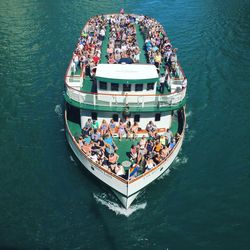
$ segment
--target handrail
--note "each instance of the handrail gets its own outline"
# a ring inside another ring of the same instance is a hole
[[[117,96],[141,96],[139,97],[144,96],[170,96],[178,93],[179,94],[183,92],[184,94],[185,89],[182,89],[182,90],[178,92],[176,91],[171,93],[163,94],[141,94],[143,93],[139,94],[122,94],[108,93],[104,93],[90,92],[79,90],[73,87],[68,85],[66,81],[65,83],[66,87],[70,89],[74,89],[72,90],[85,94],[100,95]]]

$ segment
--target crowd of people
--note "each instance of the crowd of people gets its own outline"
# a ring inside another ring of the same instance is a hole
[[[135,24],[136,18],[131,15],[112,15],[109,19],[110,30],[108,47],[107,50],[108,63],[112,64],[117,63],[126,63],[130,64],[139,62],[140,54],[140,49],[137,42],[136,35],[136,28]]]
[[[146,16],[140,16],[139,19],[139,23],[141,32],[144,34],[145,38],[145,46],[147,53],[149,63],[153,64],[158,68],[160,68],[161,64],[164,62],[166,66],[170,69],[171,74],[176,74],[177,62],[177,56],[176,52],[177,50],[176,48],[172,48],[172,46],[168,37],[162,26],[155,20]]]
[[[101,51],[102,43],[104,39],[106,32],[107,20],[102,16],[94,16],[96,17],[90,18],[83,30],[76,46],[76,48],[73,53],[73,59],[71,65],[71,72],[75,73],[78,68],[86,70],[86,74],[90,74],[91,69],[99,63],[101,55]]]
[[[118,162],[119,156],[117,153],[118,148],[113,139],[116,134],[120,141],[125,138],[136,143],[131,146],[130,152],[126,152],[132,166],[136,166],[141,167],[142,171],[148,171],[166,158],[175,145],[177,140],[179,139],[179,135],[174,136],[169,128],[164,134],[160,135],[156,126],[151,120],[145,128],[145,132],[139,140],[138,133],[141,129],[137,122],[131,123],[129,120],[125,121],[121,120],[116,123],[112,118],[109,123],[104,118],[100,125],[98,121],[89,118],[82,129],[81,136],[77,140],[79,146],[84,153],[93,161],[110,171],[122,177],[127,178],[126,174],[122,165]]]
[[[138,23],[140,27],[140,30],[144,36],[145,40],[145,48],[147,52],[147,58],[149,63],[154,64],[158,69],[163,62],[169,69],[172,75],[176,76],[177,62],[177,58],[176,49],[172,47],[167,35],[162,26],[155,20],[146,16],[141,15],[141,16],[128,15],[120,14],[121,15],[101,16],[95,16],[88,21],[80,37],[73,55],[73,59],[71,65],[71,70],[74,74],[78,68],[86,69],[86,74],[90,75],[92,70],[100,61],[101,55],[102,43],[106,35],[107,27],[109,25],[109,38],[107,50],[107,59],[109,64],[120,63],[139,63],[141,51],[136,38],[136,24]]]

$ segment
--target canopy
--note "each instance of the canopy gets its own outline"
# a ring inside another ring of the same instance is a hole
[[[148,64],[98,64],[96,72],[96,79],[101,81],[115,83],[150,83],[155,82],[159,80],[159,75],[158,77],[157,69],[154,65]]]

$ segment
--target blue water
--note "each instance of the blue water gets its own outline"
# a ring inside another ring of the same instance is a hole
[[[66,1],[30,0],[0,0],[0,143],[0,249],[158,249],[162,250],[189,249],[250,249],[250,151],[249,147],[250,111],[250,52],[250,2],[246,0],[200,0],[110,1],[70,0]],[[122,208],[110,191],[105,188],[84,170],[74,158],[66,143],[63,119],[63,78],[82,26],[91,16],[102,13],[118,12],[121,7],[125,7],[126,12],[141,13],[155,18],[162,23],[175,47],[179,48],[178,55],[189,81],[187,108],[188,119],[185,139],[182,150],[169,172],[145,190],[128,211]]]

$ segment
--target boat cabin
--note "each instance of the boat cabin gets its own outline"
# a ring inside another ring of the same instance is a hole
[[[146,95],[146,100],[144,96],[144,102],[154,101],[157,87],[157,83],[159,82],[159,79],[156,67],[154,65],[146,64],[98,64],[96,71],[97,88],[98,100],[106,101],[110,99],[110,94],[115,98],[117,102],[121,102],[126,96],[126,103],[137,103],[138,101],[136,97]]]

